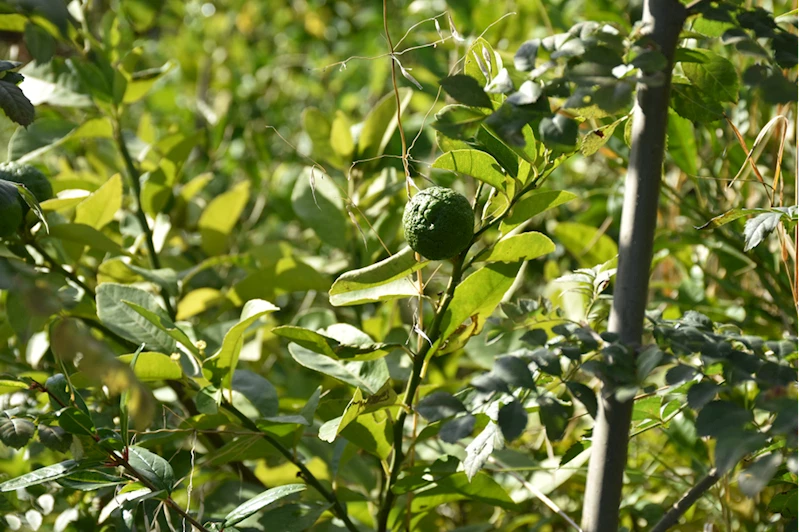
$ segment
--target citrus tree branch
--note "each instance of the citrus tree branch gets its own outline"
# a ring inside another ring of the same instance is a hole
[[[261,429],[251,420],[233,405],[223,398],[221,406],[239,420],[243,426],[252,431],[260,433],[262,438],[299,469],[299,473],[305,481],[319,492],[326,500],[332,504],[332,510],[335,515],[344,522],[346,528],[352,532],[358,532],[358,529],[348,516],[347,510],[334,493],[326,488],[304,464],[287,448],[271,435]]]
[[[150,263],[153,269],[161,269],[161,263],[155,248],[153,236],[153,232],[149,225],[146,215],[142,209],[141,198],[141,184],[140,180],[141,176],[133,160],[123,136],[121,124],[118,117],[115,117],[114,124],[114,140],[126,166],[128,177],[135,201],[135,214],[144,233],[149,256]],[[161,290],[161,295],[168,313],[173,320],[176,314],[172,306],[169,296],[165,290]]]
[[[426,335],[429,343],[425,343],[413,359],[413,365],[403,399],[403,405],[407,408],[402,408],[399,413],[394,425],[394,452],[389,477],[385,487],[383,499],[378,514],[378,532],[386,532],[388,528],[388,520],[390,512],[396,497],[392,489],[399,476],[405,457],[402,445],[404,433],[404,425],[408,411],[412,410],[413,400],[422,379],[422,374],[426,359],[431,347],[439,338],[441,322],[452,299],[456,288],[462,277],[464,261],[470,245],[457,257],[453,261],[453,270],[445,293],[440,302],[431,326]]]
[[[34,250],[42,256],[49,270],[58,273],[74,283],[82,289],[93,298],[96,296],[94,289],[91,288],[74,273],[66,269],[53,257],[37,242],[32,239],[24,243],[31,246]]]
[[[714,468],[671,507],[667,513],[661,518],[651,530],[651,532],[665,532],[671,527],[677,524],[681,516],[708,490],[721,478],[719,472]]]

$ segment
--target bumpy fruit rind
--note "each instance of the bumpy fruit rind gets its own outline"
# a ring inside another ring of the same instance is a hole
[[[7,181],[0,180],[0,238],[11,236],[17,232],[23,220],[23,209],[19,200],[21,199],[16,187]]]
[[[403,217],[403,225],[406,239],[411,248],[427,259],[436,260],[450,259],[463,251],[472,240],[474,233],[474,215],[472,207],[466,197],[448,188],[435,186],[423,190],[413,196],[406,206]]]
[[[40,202],[53,198],[53,189],[51,183],[43,173],[33,166],[15,163],[15,162],[0,163],[0,179],[17,183],[24,185],[36,198]],[[23,198],[19,195],[19,199],[23,204],[23,208],[27,207]]]

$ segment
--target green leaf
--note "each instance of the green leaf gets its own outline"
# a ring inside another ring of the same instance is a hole
[[[467,150],[456,150],[443,154],[433,163],[432,167],[443,169],[470,176],[491,186],[501,192],[506,193],[511,178],[502,172],[502,168],[494,157],[484,151],[465,149]]]
[[[117,173],[107,181],[98,189],[76,206],[75,213],[74,223],[79,224],[84,224],[99,230],[112,221],[117,212],[122,206],[122,198],[123,190],[121,176]]]
[[[506,234],[515,228],[537,215],[577,198],[577,195],[567,191],[535,191],[524,196],[513,206],[508,214],[503,220],[500,225],[500,229],[501,233]]]
[[[490,420],[483,430],[466,448],[466,454],[462,461],[463,467],[467,477],[470,481],[475,477],[496,448],[501,448],[504,444],[501,433],[497,424]]]
[[[373,394],[378,393],[389,377],[388,367],[384,359],[361,362],[346,362],[333,359],[304,348],[296,344],[289,344],[289,351],[294,360],[301,365],[316,372],[324,374]]]
[[[27,444],[33,436],[36,426],[29,420],[21,418],[13,418],[3,417],[0,423],[0,440],[4,444],[15,449],[19,449]]]
[[[80,245],[87,246],[95,250],[113,254],[130,256],[130,254],[124,250],[115,242],[103,233],[88,225],[80,224],[65,224],[50,225],[48,236],[57,239],[75,243]]]
[[[250,401],[257,409],[260,415],[266,418],[277,416],[279,411],[279,403],[278,394],[274,387],[268,380],[254,372],[238,369],[234,373],[232,383],[232,390],[240,393]]]
[[[560,242],[577,260],[581,267],[589,268],[606,262],[615,258],[618,253],[618,248],[616,244],[608,235],[599,232],[596,228],[583,224],[568,222],[561,222],[554,228],[554,235]]]
[[[495,360],[491,373],[509,385],[515,387],[521,387],[529,389],[535,389],[535,384],[530,370],[527,363],[520,358],[512,355],[502,355]]]
[[[502,61],[489,42],[484,37],[477,37],[470,46],[465,55],[463,65],[463,71],[465,75],[475,79],[480,85],[485,86],[489,80],[485,75],[488,74],[493,79],[499,72],[502,67]]]
[[[680,116],[670,109],[668,121],[668,153],[680,169],[687,174],[691,176],[697,175],[698,171],[698,153],[695,136],[694,126],[690,121]]]
[[[269,510],[262,515],[258,522],[267,524],[272,530],[278,530],[282,532],[304,532],[311,529],[321,515],[331,507],[331,504],[321,504],[319,503],[312,505],[296,503],[289,503]]]
[[[241,181],[230,190],[214,198],[204,210],[198,222],[198,226],[202,239],[202,249],[210,255],[219,255],[225,252],[228,246],[228,239],[236,225],[249,199],[250,191],[250,181]]]
[[[377,457],[381,460],[386,460],[392,451],[393,447],[392,419],[385,410],[364,414],[351,422],[341,433],[344,438],[357,447]]]
[[[779,224],[783,216],[782,213],[769,212],[758,215],[746,221],[744,229],[745,245],[744,252],[748,252],[762,242],[770,233],[774,231]]]
[[[96,432],[95,426],[90,416],[86,413],[73,407],[69,407],[58,412],[58,420],[60,427],[69,433],[80,436],[93,436]]]
[[[391,92],[382,98],[374,107],[365,118],[358,140],[357,147],[358,159],[370,159],[381,155],[396,129],[397,123],[397,106],[395,93]],[[412,97],[412,90],[407,88],[398,88],[400,103],[400,112],[404,112]]]
[[[176,63],[168,60],[163,66],[130,73],[122,72],[126,79],[126,83],[119,88],[124,88],[124,95],[121,101],[126,104],[134,103],[144,98],[157,81],[173,69]]]
[[[461,401],[447,392],[438,391],[426,396],[422,400],[418,402],[415,408],[419,414],[429,422],[434,422],[451,417],[461,412],[465,412],[466,408]]]
[[[720,438],[728,428],[736,428],[740,430],[743,426],[753,421],[752,412],[742,407],[726,401],[717,400],[709,403],[700,412],[696,422],[696,428],[698,436],[710,436]]]
[[[94,491],[99,489],[129,482],[129,480],[97,469],[89,469],[85,470],[80,470],[70,474],[57,480],[60,485],[76,490],[87,491]]]
[[[75,124],[59,118],[44,118],[37,121],[26,128],[20,127],[13,134],[8,145],[8,161],[22,161],[23,155],[37,156],[60,144],[69,133],[75,129]]]
[[[175,340],[167,333],[144,317],[125,302],[133,303],[162,319],[169,319],[165,311],[159,306],[154,295],[138,288],[112,283],[102,283],[97,289],[96,303],[97,307],[97,314],[101,321],[110,329],[121,336],[138,344],[143,343],[151,349],[158,352],[171,353],[175,350]]]
[[[576,121],[564,115],[558,114],[553,117],[547,117],[542,120],[539,127],[540,140],[549,148],[567,151],[572,149],[576,146],[579,126]]]
[[[474,78],[468,75],[460,74],[441,79],[439,82],[441,86],[454,100],[471,107],[476,107],[493,108],[492,101],[483,89],[480,83]]]
[[[161,313],[154,312],[136,303],[127,300],[123,300],[124,303],[156,327],[167,334],[175,340],[183,345],[192,352],[196,352],[197,348],[185,332],[178,327],[167,317]]]
[[[566,385],[570,392],[578,401],[582,403],[591,417],[595,419],[597,415],[598,407],[597,395],[593,390],[584,384],[576,382],[567,382]]]
[[[243,503],[227,514],[224,519],[223,528],[232,527],[245,519],[284,498],[307,489],[304,484],[289,484],[269,489]]]
[[[528,414],[525,408],[519,401],[514,400],[509,403],[501,407],[498,414],[498,424],[506,441],[510,442],[521,436],[527,427],[528,419]]]
[[[687,394],[687,400],[690,407],[696,410],[699,410],[716,397],[717,393],[720,391],[721,387],[712,381],[702,381],[692,385]]]
[[[341,275],[332,285],[329,293],[331,306],[347,306],[406,297],[419,296],[418,288],[407,276],[423,267],[430,261],[417,262],[413,250],[407,247],[399,252],[379,262],[364,268],[347,272]]]
[[[671,107],[681,116],[693,122],[707,123],[708,122],[714,122],[722,119],[724,115],[724,110],[718,100],[713,100],[706,98],[706,95],[696,86],[684,83],[676,82],[672,84],[671,95]]]
[[[16,188],[20,196],[27,205],[33,212],[38,220],[40,220],[44,228],[46,233],[49,233],[50,228],[40,204],[38,200],[32,192],[25,186],[19,183],[11,182],[9,183]]]
[[[706,100],[711,100],[734,103],[738,101],[739,77],[734,66],[728,59],[707,50],[698,49],[692,51],[697,55],[701,56],[701,62],[688,62],[682,63],[682,68],[685,75],[704,95]]]
[[[567,409],[558,401],[549,397],[541,397],[538,399],[539,409],[539,416],[545,427],[547,436],[551,442],[558,441],[563,438],[568,424],[570,415]]]
[[[608,142],[613,135],[615,128],[628,117],[624,117],[609,124],[605,125],[593,130],[582,137],[580,149],[583,156],[589,156],[595,154],[603,146]]]
[[[417,493],[413,498],[411,505],[411,511],[415,513],[432,510],[446,503],[461,500],[472,500],[481,502],[491,506],[495,506],[508,509],[515,509],[516,505],[504,489],[491,477],[484,473],[477,474],[470,478],[465,472],[459,472],[440,479],[432,486]]]
[[[343,359],[355,361],[373,360],[384,357],[394,348],[399,347],[395,344],[375,343],[368,335],[355,327],[347,324],[335,324],[319,332],[295,326],[281,326],[271,330],[274,334],[288,339],[307,349],[335,359]]]
[[[484,125],[478,131],[476,137],[477,142],[493,157],[507,173],[511,177],[515,179],[519,173],[519,158],[525,159],[529,164],[528,156],[524,151],[506,144],[503,140],[499,139],[491,129]],[[443,151],[447,152],[462,149],[469,149],[465,146],[463,147],[456,147]],[[520,180],[524,180],[524,175]]]
[[[512,284],[521,266],[520,263],[494,263],[478,270],[465,279],[455,290],[453,298],[442,319],[440,340],[436,345],[446,340],[459,329],[466,320],[471,320],[470,328],[473,334],[477,334],[482,328],[485,321],[499,304],[505,294]]]
[[[0,395],[11,393],[21,390],[25,390],[29,388],[29,385],[25,382],[8,379],[0,379]]]
[[[137,446],[132,446],[128,448],[128,462],[133,469],[142,477],[151,483],[159,490],[163,490],[170,494],[175,483],[175,479],[173,470],[169,462],[160,456],[144,448]]]
[[[33,122],[35,115],[34,106],[17,85],[4,80],[0,79],[0,107],[11,120],[23,126],[28,126]]]
[[[64,477],[77,470],[81,465],[78,461],[72,460],[67,460],[57,464],[39,469],[30,473],[21,476],[4,482],[0,486],[0,492],[6,492],[13,491],[17,489],[37,485]]]
[[[323,424],[319,430],[319,438],[331,444],[343,430],[360,416],[363,414],[374,412],[396,404],[398,398],[396,393],[391,386],[390,381],[387,380],[378,392],[367,397],[364,396],[360,388],[357,388],[343,414],[337,418],[332,419]]]
[[[351,132],[351,124],[346,114],[339,110],[336,112],[336,116],[332,124],[330,132],[330,144],[333,150],[342,160],[347,161],[351,160],[355,147],[353,138]]]
[[[59,452],[66,452],[69,450],[73,440],[72,435],[67,433],[64,429],[59,426],[51,426],[40,424],[38,427],[38,437],[40,442],[49,449]]]
[[[439,111],[436,115],[432,127],[446,136],[451,139],[464,140],[468,140],[474,137],[477,133],[481,124],[487,117],[486,113],[463,105],[455,104],[446,106]]]
[[[733,469],[740,460],[748,454],[754,452],[763,446],[766,442],[767,438],[765,434],[741,429],[735,426],[731,426],[722,429],[717,437],[714,452],[715,465],[721,475]]]
[[[739,487],[742,493],[748,497],[752,498],[756,496],[767,486],[769,482],[774,476],[783,461],[782,455],[777,452],[773,452],[760,457],[757,461],[752,464],[739,474],[738,479]]]
[[[331,139],[331,124],[328,118],[316,107],[308,107],[303,110],[301,118],[304,130],[312,140],[315,155],[319,155],[323,158],[330,158],[333,154],[333,150],[330,143]]]
[[[347,234],[347,220],[344,213],[344,205],[339,191],[333,182],[332,178],[309,166],[297,179],[291,197],[293,209],[298,218],[308,227],[314,230],[322,242],[335,248],[346,249],[350,243]]]
[[[143,382],[148,382],[170,380],[179,380],[183,374],[180,365],[170,357],[164,354],[156,352],[144,352],[139,353],[135,366],[131,366],[137,378]],[[128,354],[118,357],[121,362],[129,364],[134,359],[134,354]]]
[[[215,372],[221,372],[224,376],[223,381],[230,383],[243,345],[244,333],[253,323],[268,314],[280,309],[268,301],[256,299],[247,302],[242,310],[239,322],[226,333],[221,348],[212,357],[206,360],[206,364],[214,368]]]
[[[474,262],[502,262],[509,263],[534,259],[555,251],[555,245],[549,238],[538,232],[529,232],[504,238],[499,241],[476,256]]]

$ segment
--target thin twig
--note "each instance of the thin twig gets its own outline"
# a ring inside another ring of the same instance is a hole
[[[557,506],[550,498],[529,482],[521,475],[512,470],[505,470],[506,473],[514,477],[532,494],[563,519],[577,531],[582,532],[582,530],[579,525]],[[489,462],[502,466],[502,463],[492,456],[489,456]]]
[[[348,516],[347,509],[340,501],[334,492],[328,490],[304,464],[295,456],[293,452],[284,446],[276,439],[266,432],[259,429],[257,425],[227,400],[223,398],[221,406],[239,420],[243,426],[250,430],[259,432],[261,437],[265,440],[282,455],[299,469],[299,473],[305,481],[317,490],[326,500],[332,504],[332,511],[338,518],[342,520],[347,528],[352,532],[358,532],[358,529]]]
[[[723,476],[714,468],[702,479],[693,487],[677,502],[670,509],[651,530],[651,532],[665,532],[671,527],[677,524],[681,516],[708,490]]]
[[[50,270],[60,274],[77,285],[93,298],[95,298],[96,292],[83,281],[73,272],[66,269],[37,242],[34,240],[30,240],[25,243],[29,245],[39,253],[47,264],[47,266]]]
[[[135,200],[135,214],[139,222],[144,233],[149,255],[150,265],[156,270],[161,268],[161,263],[155,248],[153,236],[153,232],[149,225],[146,215],[143,210],[141,200],[141,190],[140,173],[137,168],[128,149],[122,133],[121,124],[117,116],[114,121],[114,138],[118,148],[124,160],[128,176]],[[170,298],[166,290],[161,289],[161,295],[168,313],[173,320],[176,315],[171,303]]]

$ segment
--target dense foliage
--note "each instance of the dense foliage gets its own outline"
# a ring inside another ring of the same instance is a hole
[[[797,239],[796,176],[797,12],[785,1],[756,7],[735,1],[694,2],[675,56],[663,181],[644,346],[623,345],[607,330],[636,86],[663,84],[665,60],[639,23],[641,2],[559,0],[555,2],[427,1],[401,2],[104,0],[62,1],[0,2],[0,109],[8,162],[0,167],[0,510],[0,528],[71,530],[569,530],[579,521],[600,383],[611,383],[617,397],[635,399],[621,521],[626,530],[650,530],[691,487],[708,485],[680,520],[679,530],[795,530],[797,520]],[[445,220],[452,242],[425,234],[432,190],[458,216]],[[404,221],[407,203],[425,208]]]

